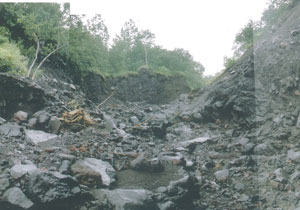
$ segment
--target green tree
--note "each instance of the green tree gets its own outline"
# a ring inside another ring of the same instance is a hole
[[[98,36],[105,45],[108,46],[109,35],[108,30],[100,14],[98,14],[89,20],[87,20],[87,27],[90,32],[95,36]]]
[[[62,14],[59,4],[51,3],[7,3],[5,4],[1,4],[0,9],[3,14],[4,14],[2,18],[4,26],[10,30],[14,40],[18,41],[20,47],[26,49],[23,51],[32,61],[27,74],[28,77],[37,60],[39,60],[39,63],[33,72],[32,77],[33,79],[35,77],[36,73],[43,63],[54,53],[62,47],[60,40],[61,32],[63,28],[62,23]],[[37,46],[35,48],[33,43]]]
[[[254,39],[254,35],[255,25],[254,21],[250,20],[242,29],[241,32],[238,33],[235,38],[234,45],[235,53],[235,57],[240,57],[247,49],[253,45]]]

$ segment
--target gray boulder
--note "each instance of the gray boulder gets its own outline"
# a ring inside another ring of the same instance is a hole
[[[115,182],[116,173],[113,167],[107,162],[98,159],[92,158],[84,158],[86,159],[76,161],[71,167],[71,171],[72,173],[77,179],[80,183],[88,186],[93,187],[106,186],[106,187],[110,186],[113,182]]]
[[[26,165],[16,164],[18,165],[14,165],[10,170],[10,173],[13,178],[16,179],[17,179],[28,173],[33,172],[31,171],[37,170],[37,167],[34,165]]]
[[[160,172],[164,170],[164,167],[161,162],[159,158],[152,158],[151,154],[144,152],[146,153],[141,153],[138,157],[130,162],[130,165],[132,169],[137,170],[153,172]]]
[[[40,144],[38,143],[47,142],[56,139],[58,136],[54,134],[47,133],[43,131],[35,130],[25,130],[25,136],[26,140],[30,142],[35,145]]]
[[[229,170],[225,169],[220,171],[215,172],[215,176],[217,181],[225,181],[229,176]]]
[[[22,130],[21,132],[22,127],[16,124],[10,123],[6,123],[8,124],[1,125],[0,128],[0,135],[2,135],[8,137],[18,137],[22,136]]]
[[[46,125],[50,119],[50,114],[47,112],[43,110],[41,111],[39,111],[33,114],[34,117],[37,118],[37,122],[42,125]]]
[[[52,133],[58,133],[58,132],[60,128],[62,123],[61,122],[56,116],[52,116],[49,122],[48,128],[49,126],[49,131]]]
[[[21,189],[17,187],[12,187],[14,188],[11,188],[6,191],[5,192],[2,198],[3,201],[8,203],[10,204],[12,208],[10,209],[16,209],[21,207],[23,209],[28,209],[34,205],[34,203],[29,199],[26,196],[22,191]]]
[[[58,172],[48,173],[37,170],[25,177],[25,192],[28,196],[33,202],[42,203],[49,203],[55,201],[61,201],[67,199],[75,198],[79,195],[81,191],[78,183],[75,178],[71,176],[59,174]]]

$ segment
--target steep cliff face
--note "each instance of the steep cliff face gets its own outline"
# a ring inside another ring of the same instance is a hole
[[[110,78],[105,79],[98,75],[92,74],[87,75],[83,80],[82,84],[89,99],[95,102],[102,102],[114,89],[114,97],[120,100],[124,101],[135,102],[140,101],[144,101],[151,104],[163,104],[171,101],[176,99],[180,94],[184,93],[188,93],[190,89],[184,78],[179,76],[171,76],[169,77],[151,72],[146,70],[142,70],[138,74],[134,75],[130,75],[122,77]]]
[[[271,28],[273,30],[266,31],[259,40],[254,40],[254,44],[253,48],[249,49],[237,63],[221,75],[220,78],[211,85],[192,95],[193,100],[186,108],[186,112],[198,116],[196,120],[208,122],[213,122],[217,120],[231,120],[239,123],[247,128],[254,128],[258,122],[263,123],[263,118],[267,115],[272,119],[277,112],[286,111],[298,113],[298,106],[300,98],[300,17],[299,19],[300,10],[299,1],[290,11],[286,13],[281,22]]]
[[[285,16],[283,21],[274,26],[272,31],[265,34],[262,39],[258,40],[255,45],[255,55],[254,59],[255,77],[255,90],[258,101],[258,105],[256,111],[259,120],[263,116],[282,111],[299,112],[298,108],[300,101],[300,31],[300,20],[299,16],[300,12],[300,5],[299,1]]]

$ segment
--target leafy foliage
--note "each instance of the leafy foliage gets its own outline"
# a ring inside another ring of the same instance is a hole
[[[16,74],[25,75],[27,63],[27,59],[23,56],[21,54],[19,49],[15,44],[9,43],[8,38],[5,37],[0,35],[0,72],[8,72]]]
[[[131,19],[126,21],[119,34],[110,45],[108,30],[101,16],[97,15],[87,21],[85,16],[78,16],[70,15],[68,3],[63,5],[52,3],[2,3],[0,6],[1,17],[0,18],[0,32],[6,35],[16,43],[15,47],[19,47],[23,55],[28,57],[31,63],[43,61],[52,52],[60,46],[68,45],[62,48],[49,58],[51,63],[65,68],[78,79],[89,72],[94,72],[106,76],[127,75],[125,74],[137,73],[142,66],[155,72],[169,76],[174,75],[183,75],[190,84],[191,87],[198,87],[202,85],[202,75],[204,68],[202,64],[195,61],[189,52],[182,49],[167,50],[155,45],[155,36],[150,30],[140,30]]]
[[[286,14],[289,10],[289,8],[293,7],[296,3],[300,1],[300,0],[269,0],[268,7],[263,13],[261,20],[256,22],[251,20],[242,28],[240,32],[236,35],[233,48],[235,50],[233,58],[224,57],[224,65],[226,69],[229,69],[252,45],[253,47],[254,42],[262,37],[262,34],[269,30],[277,24],[284,20],[286,18]]]

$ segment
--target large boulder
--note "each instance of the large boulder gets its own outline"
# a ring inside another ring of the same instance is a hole
[[[34,204],[31,200],[27,198],[25,194],[23,193],[21,189],[17,187],[13,187],[5,191],[4,195],[3,195],[1,200],[0,198],[0,205],[4,208],[17,210],[18,209],[27,209],[31,208]]]
[[[24,178],[25,186],[25,192],[28,197],[35,203],[40,204],[45,204],[53,202],[59,203],[67,200],[76,199],[80,194],[82,192],[76,179],[71,176],[67,175],[63,175],[57,172],[49,173],[37,170],[29,174]]]
[[[114,182],[115,182],[116,173],[113,167],[107,162],[98,159],[92,158],[84,158],[86,159],[76,161],[71,167],[71,171],[72,173],[77,179],[80,183],[91,187],[97,187],[104,186],[108,187]]]

